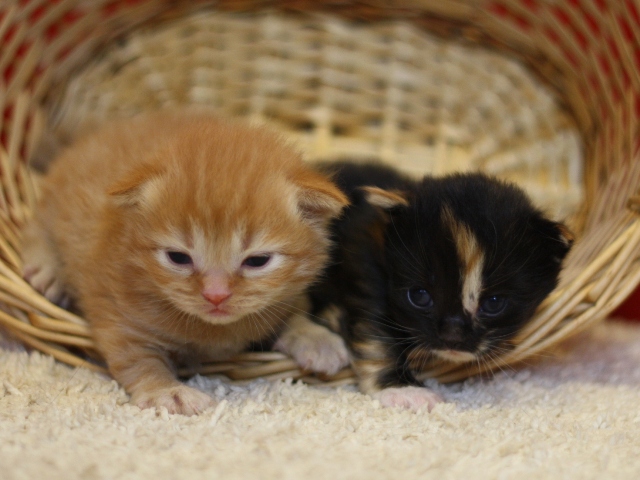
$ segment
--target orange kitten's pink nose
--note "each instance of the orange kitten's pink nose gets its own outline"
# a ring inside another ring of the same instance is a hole
[[[227,300],[233,294],[228,290],[221,290],[219,291],[204,291],[202,295],[208,301],[215,306],[219,306]]]
[[[216,269],[210,269],[204,275],[202,289],[202,295],[208,302],[217,307],[218,307],[228,300],[232,293],[229,283],[230,279],[228,274],[222,270]]]
[[[202,296],[210,303],[217,307],[218,307],[228,299],[232,294],[231,288],[230,288],[228,275],[222,271],[213,269],[205,273],[203,280],[203,285]]]

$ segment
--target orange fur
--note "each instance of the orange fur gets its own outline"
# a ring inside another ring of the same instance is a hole
[[[296,151],[268,130],[217,119],[202,113],[175,112],[153,114],[111,124],[65,150],[52,166],[43,188],[43,200],[24,236],[25,277],[52,300],[60,301],[66,293],[75,299],[92,326],[94,339],[114,378],[132,395],[132,401],[142,407],[166,406],[169,411],[193,415],[211,404],[211,398],[184,385],[176,379],[173,359],[196,354],[200,359],[225,358],[275,333],[295,310],[302,293],[327,262],[328,223],[348,201],[344,195],[325,177],[307,168]],[[271,255],[268,265],[258,268],[242,264],[246,258],[267,253]],[[193,261],[191,265],[174,264],[167,252],[183,252]],[[212,304],[204,296],[224,299],[221,305]]]

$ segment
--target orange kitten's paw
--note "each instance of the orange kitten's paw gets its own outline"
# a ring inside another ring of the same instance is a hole
[[[33,288],[44,296],[50,301],[59,305],[64,308],[68,307],[69,299],[65,292],[64,284],[58,277],[58,272],[55,263],[36,262],[31,263],[27,261],[23,269],[23,277]]]
[[[333,375],[349,364],[349,354],[343,339],[326,328],[309,321],[304,327],[286,330],[280,337],[274,346],[275,349],[291,356],[302,369],[329,375]]]
[[[214,399],[205,393],[185,385],[172,387],[148,392],[136,393],[132,394],[131,403],[137,405],[140,409],[165,407],[170,414],[181,414],[189,416],[200,414],[203,411],[215,404]]]
[[[434,392],[426,388],[411,386],[405,387],[387,388],[380,391],[373,395],[385,407],[400,407],[414,411],[418,411],[422,407],[426,405],[429,412],[434,408],[437,403],[444,402],[444,399]]]

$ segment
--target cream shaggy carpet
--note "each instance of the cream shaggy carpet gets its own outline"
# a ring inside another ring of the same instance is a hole
[[[458,385],[434,386],[449,403],[437,406],[432,413],[383,409],[375,401],[348,388],[328,390],[287,382],[256,381],[245,387],[234,387],[216,379],[194,378],[189,382],[213,394],[221,403],[198,417],[171,416],[127,405],[127,397],[113,381],[83,369],[70,369],[37,352],[29,354],[5,340],[0,347],[0,479],[27,479],[333,479],[558,479],[640,479],[640,324],[607,322],[563,345],[559,355],[542,360],[520,371],[500,373],[491,380],[472,379]]]

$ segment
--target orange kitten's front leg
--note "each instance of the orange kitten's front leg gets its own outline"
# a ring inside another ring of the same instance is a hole
[[[334,375],[343,368],[349,365],[349,355],[344,340],[338,335],[327,328],[313,322],[303,314],[296,313],[287,320],[286,325],[275,344],[273,348],[292,357],[302,369],[314,372]]]
[[[43,229],[37,221],[33,220],[27,227],[24,232],[22,251],[23,265],[22,275],[32,287],[52,302],[66,308],[69,302],[64,283],[61,277],[61,269],[57,254],[47,232]]]
[[[93,331],[97,342],[100,346],[113,378],[121,384],[131,396],[131,402],[142,409],[165,407],[170,414],[196,415],[214,405],[213,398],[201,391],[183,384],[177,379],[174,367],[166,352],[151,339],[146,342],[141,338],[133,338],[123,335],[115,329],[99,329]]]
[[[160,378],[159,362],[155,359],[146,359],[141,366],[136,367],[137,372],[132,372],[137,376],[146,376],[150,374],[156,377],[149,381],[139,381],[135,387],[131,388],[131,402],[142,409],[165,407],[170,414],[196,415],[214,405],[213,398],[201,391],[183,384],[175,379],[166,377]],[[119,375],[120,378],[132,374],[130,370]]]

